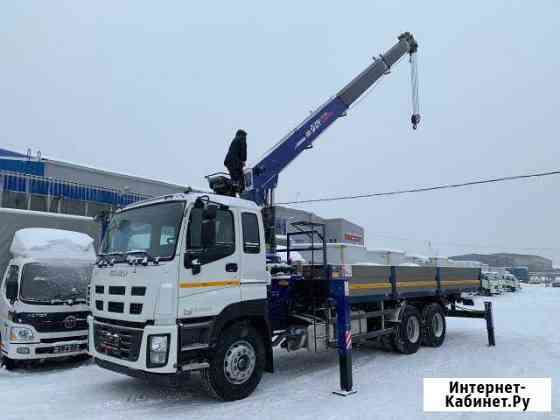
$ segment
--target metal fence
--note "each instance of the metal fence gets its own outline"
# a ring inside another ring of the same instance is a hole
[[[152,198],[151,195],[108,187],[88,185],[70,181],[0,170],[0,207],[53,212],[87,216],[94,216],[102,211],[111,211],[137,201]]]

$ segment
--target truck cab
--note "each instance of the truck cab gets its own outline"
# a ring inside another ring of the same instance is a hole
[[[115,214],[107,229],[93,273],[91,287],[90,352],[101,367],[136,376],[160,377],[198,370],[209,376],[209,385],[215,394],[232,399],[252,391],[260,379],[264,365],[271,366],[270,330],[267,319],[267,290],[270,280],[266,267],[264,233],[260,209],[251,201],[222,196],[190,193],[172,195],[131,205]],[[214,372],[210,367],[211,358],[222,352],[230,352],[226,359],[227,368]]]
[[[502,288],[502,283],[501,276],[496,272],[482,272],[481,279],[481,288],[482,292],[488,296],[502,294],[503,289]]]
[[[15,233],[11,249],[13,257],[9,262],[2,279],[0,290],[0,340],[3,363],[9,370],[22,362],[66,356],[87,355],[87,317],[89,310],[86,300],[87,290],[95,257],[92,238],[84,234],[52,229],[29,228],[21,230]],[[78,236],[89,248],[85,255],[80,253],[82,258],[76,258],[70,249],[65,249],[65,256],[49,254],[49,247],[44,247],[51,237],[57,240],[67,236],[74,237]],[[24,243],[33,242],[36,237],[40,238],[42,249],[31,250]]]

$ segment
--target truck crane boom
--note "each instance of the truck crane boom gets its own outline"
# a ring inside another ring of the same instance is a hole
[[[296,158],[305,150],[310,148],[315,140],[333,123],[339,118],[345,115],[350,106],[354,103],[380,79],[406,54],[410,55],[412,67],[413,99],[413,114],[411,118],[414,130],[421,120],[418,110],[416,55],[418,44],[411,33],[405,32],[398,37],[398,42],[383,54],[377,58],[363,71],[345,86],[334,96],[316,110],[299,125],[282,139],[259,161],[251,168],[246,170],[246,190],[241,197],[255,202],[259,205],[269,207],[274,205],[274,190],[277,186],[279,174]]]

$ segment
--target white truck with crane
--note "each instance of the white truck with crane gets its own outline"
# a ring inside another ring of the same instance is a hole
[[[276,273],[267,271],[267,251],[275,251],[273,193],[280,172],[316,139],[321,132],[340,116],[402,57],[409,53],[414,64],[417,44],[411,33],[403,33],[396,44],[280,142],[256,165],[247,171],[247,190],[241,198],[230,197],[232,185],[224,175],[209,177],[214,194],[190,191],[136,203],[116,212],[108,224],[91,281],[90,351],[99,367],[134,376],[162,380],[182,378],[197,372],[210,394],[224,400],[237,400],[249,396],[259,383],[264,371],[273,372],[273,347],[280,346],[289,351],[304,349],[315,351],[338,350],[340,369],[340,395],[353,393],[351,357],[353,343],[376,340],[403,354],[414,354],[422,345],[437,347],[443,344],[446,333],[446,316],[486,318],[490,344],[494,344],[491,307],[487,305],[484,311],[461,309],[460,304],[473,304],[462,293],[480,288],[480,270],[467,268],[328,265],[324,224],[297,222],[297,231],[288,233],[286,251],[289,262],[291,252],[304,250],[292,248],[290,238],[303,234],[312,245],[304,251],[321,252],[321,263],[295,266]],[[411,122],[418,125],[419,115],[415,112]]]

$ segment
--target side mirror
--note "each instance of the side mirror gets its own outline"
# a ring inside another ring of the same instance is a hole
[[[207,219],[202,221],[201,232],[201,244],[203,249],[211,248],[215,246],[216,242],[216,219]]]
[[[8,300],[12,303],[17,299],[18,293],[19,292],[18,288],[18,284],[17,280],[7,280],[6,287],[6,296]]]

